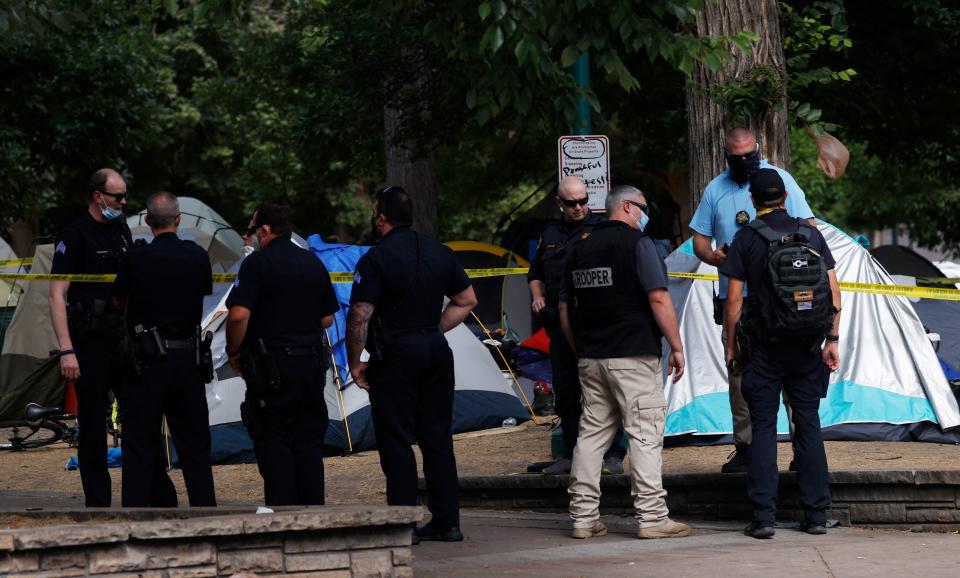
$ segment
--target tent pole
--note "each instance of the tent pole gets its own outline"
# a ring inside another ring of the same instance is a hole
[[[519,382],[509,363],[506,359],[499,346],[494,346],[503,362],[510,374],[520,394],[524,401],[533,421],[535,425],[540,425],[536,415]],[[473,317],[490,340],[496,341],[477,315],[471,309],[471,314]]]
[[[329,334],[329,330],[325,328],[325,332],[328,344],[330,344],[330,348],[331,362],[334,370],[335,378],[335,382],[338,392],[338,396],[341,413],[345,427],[348,444],[348,451],[352,453],[353,452],[351,435],[349,428],[347,416],[345,412],[345,405],[342,390],[342,381],[340,377],[336,360],[333,353],[332,342]]]
[[[172,469],[171,455],[170,448],[169,433],[169,429],[167,419],[164,414],[163,421],[163,425],[165,441],[166,448],[167,466],[167,470]]]

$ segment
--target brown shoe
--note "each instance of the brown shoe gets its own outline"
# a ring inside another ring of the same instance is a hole
[[[579,539],[584,539],[603,536],[607,534],[607,528],[603,523],[598,521],[592,528],[573,528],[571,534],[572,538]]]
[[[675,538],[689,536],[691,532],[690,527],[685,524],[673,521],[668,518],[662,523],[658,525],[639,529],[638,534],[638,538],[643,539]]]

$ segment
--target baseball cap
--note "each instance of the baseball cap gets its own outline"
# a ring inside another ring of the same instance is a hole
[[[749,190],[756,202],[766,202],[775,200],[784,196],[785,192],[785,185],[780,175],[775,169],[769,168],[764,168],[759,170],[751,176]]]

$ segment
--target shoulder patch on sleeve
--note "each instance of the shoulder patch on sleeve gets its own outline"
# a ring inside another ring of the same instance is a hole
[[[65,255],[67,247],[66,247],[65,243],[61,240],[56,247],[56,253],[63,254]]]
[[[355,272],[354,279],[354,283],[359,285],[361,282],[362,277],[360,273],[359,272]]]

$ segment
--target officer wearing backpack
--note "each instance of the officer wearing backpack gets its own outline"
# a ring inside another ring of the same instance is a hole
[[[804,220],[791,218],[785,209],[786,192],[783,180],[775,169],[761,169],[750,178],[750,192],[758,217],[735,235],[729,254],[718,270],[729,278],[726,317],[726,359],[732,372],[742,366],[743,392],[749,408],[753,433],[747,488],[753,507],[753,521],[743,533],[754,538],[771,538],[774,534],[778,483],[776,423],[782,388],[789,394],[793,411],[798,484],[800,488],[800,504],[806,516],[799,529],[811,534],[826,534],[825,509],[831,504],[827,466],[818,412],[821,398],[826,395],[830,372],[839,367],[840,291],[834,269],[835,261],[822,235]],[[742,284],[750,286],[751,301],[743,312]]]

